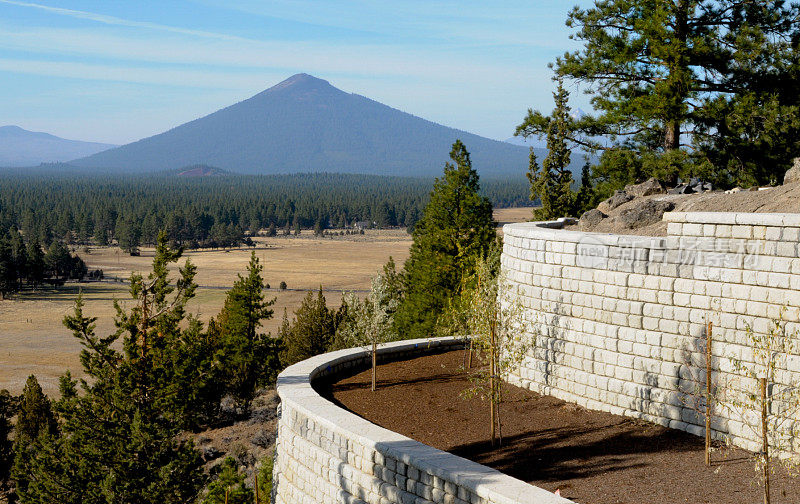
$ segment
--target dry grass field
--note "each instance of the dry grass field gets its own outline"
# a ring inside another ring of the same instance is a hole
[[[153,249],[144,248],[140,257],[131,257],[115,247],[91,247],[88,253],[78,250],[90,269],[102,268],[107,278],[120,278],[122,282],[107,281],[95,283],[68,284],[63,287],[22,292],[11,300],[0,301],[0,389],[6,388],[15,393],[20,393],[28,374],[36,374],[47,394],[57,393],[58,378],[67,368],[79,376],[80,372],[79,354],[80,345],[61,323],[64,316],[70,313],[79,290],[83,292],[86,313],[97,318],[97,334],[107,334],[114,331],[113,299],[129,304],[126,280],[133,271],[145,273],[150,271]],[[365,234],[328,238],[315,238],[308,230],[297,237],[258,238],[255,250],[264,268],[264,280],[272,286],[269,295],[276,298],[273,318],[265,322],[264,331],[276,332],[285,308],[290,317],[308,290],[317,290],[321,285],[330,306],[338,308],[342,291],[364,291],[369,289],[370,281],[392,255],[400,268],[408,256],[411,238],[404,230],[367,230]],[[243,248],[232,250],[188,251],[180,263],[189,258],[199,268],[196,280],[200,287],[189,308],[204,321],[219,313],[227,290],[245,269],[253,249]],[[530,209],[498,209],[494,218],[501,224],[530,219]],[[289,288],[283,291],[276,289],[282,280]]]
[[[498,209],[494,211],[494,218],[500,228],[505,224],[529,221],[532,219],[532,207],[518,207],[516,208],[512,208]]]
[[[20,392],[28,375],[36,374],[47,394],[57,393],[58,378],[67,368],[78,375],[80,370],[79,355],[80,345],[61,323],[64,315],[70,313],[79,290],[83,291],[86,313],[97,318],[97,334],[107,334],[114,331],[114,298],[128,304],[127,282],[69,283],[61,288],[42,289],[36,292],[26,291],[10,300],[0,302],[0,389],[6,388],[15,393]],[[265,322],[264,330],[277,331],[285,307],[290,317],[308,290],[315,290],[322,286],[330,306],[337,307],[343,291],[369,289],[370,281],[392,255],[400,267],[408,257],[411,238],[404,230],[367,230],[366,234],[329,238],[314,238],[309,232],[297,237],[258,238],[255,251],[264,267],[263,277],[272,288],[268,294],[276,298],[274,318]],[[217,314],[222,306],[226,291],[248,264],[252,249],[242,248],[226,251],[189,251],[180,262],[190,259],[199,268],[196,280],[200,287],[188,308],[204,321]],[[133,271],[149,273],[154,250],[145,248],[138,258],[121,253],[117,247],[92,247],[89,252],[79,251],[90,269],[100,268],[108,278],[127,279]],[[283,291],[276,289],[282,280],[289,288]]]

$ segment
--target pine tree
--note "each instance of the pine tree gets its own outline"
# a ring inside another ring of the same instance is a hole
[[[17,410],[17,400],[6,389],[0,390],[0,494],[8,489],[11,467],[13,456],[13,444],[10,436],[12,431],[12,419],[15,415]]]
[[[594,200],[595,190],[591,178],[591,165],[588,160],[587,160],[583,166],[581,176],[581,183],[578,191],[575,197],[575,208],[574,215],[579,216],[588,210],[595,207]]]
[[[41,433],[52,434],[56,432],[57,426],[50,401],[44,394],[36,376],[32,375],[27,379],[19,405],[17,420],[15,427],[15,441],[20,442],[29,442],[37,438]]]
[[[398,309],[395,320],[399,334],[405,338],[427,337],[432,335],[437,318],[442,312],[448,298],[457,294],[463,276],[471,274],[478,259],[486,254],[495,237],[495,224],[492,218],[492,206],[488,199],[479,194],[479,177],[472,167],[469,154],[461,141],[456,141],[453,145],[450,156],[454,164],[446,163],[443,177],[436,179],[430,201],[426,207],[423,216],[414,228],[411,252],[404,269],[404,298]]]
[[[261,274],[263,268],[253,250],[246,276],[239,275],[231,290],[227,294],[224,306],[218,317],[215,325],[218,329],[219,348],[218,352],[220,380],[224,382],[228,391],[246,406],[252,398],[258,384],[267,384],[273,381],[279,369],[280,341],[274,340],[268,335],[257,333],[262,321],[272,317],[273,311],[270,307],[274,304],[275,298],[267,300],[263,294],[264,282]]]
[[[58,427],[52,408],[50,400],[45,396],[35,376],[31,375],[27,380],[18,407],[17,420],[14,431],[14,463],[12,469],[12,476],[15,482],[15,492],[21,496],[25,496],[30,484],[30,462],[46,439],[57,434]]]
[[[27,257],[28,263],[27,267],[28,275],[28,282],[35,287],[41,285],[45,276],[45,269],[44,254],[39,240],[35,238],[28,243]]]
[[[286,365],[290,365],[313,356],[326,352],[331,345],[336,329],[336,322],[333,311],[327,307],[326,301],[321,286],[316,295],[310,290],[303,300],[300,307],[294,313],[294,322],[288,332],[283,337],[285,348],[281,361]]]
[[[218,468],[216,479],[212,481],[208,488],[208,492],[202,502],[204,504],[252,504],[254,500],[253,490],[249,488],[245,485],[245,474],[239,471],[237,463],[235,459],[231,457],[227,457]]]
[[[15,266],[10,245],[6,237],[0,233],[0,300],[4,299],[11,293],[16,291],[17,284],[15,279],[16,275]]]
[[[53,241],[45,254],[43,259],[47,276],[51,276],[57,278],[65,278],[69,276],[72,263],[72,257],[64,244],[58,241]]]
[[[800,150],[800,116],[797,90],[800,84],[796,60],[799,6],[783,0],[743,2],[739,0],[701,1],[597,0],[591,8],[575,7],[568,16],[567,26],[576,30],[572,37],[584,45],[581,49],[558,58],[553,66],[558,76],[584,83],[598,116],[581,117],[569,137],[574,143],[593,149],[630,150],[639,154],[653,153],[656,160],[680,149],[694,160],[684,166],[684,172],[664,170],[672,163],[650,163],[667,182],[707,168],[701,161],[713,162],[713,178],[721,184],[749,179],[765,182],[783,173]],[[531,109],[517,133],[526,135],[546,131],[547,118]],[[601,135],[609,144],[602,145],[594,139]],[[623,179],[617,185],[636,181]]]
[[[139,248],[141,244],[141,228],[140,224],[130,217],[118,219],[115,231],[119,246],[123,251],[133,256],[139,255]]]
[[[557,91],[553,94],[556,106],[548,120],[546,131],[548,154],[539,168],[533,149],[530,149],[530,159],[527,177],[531,185],[531,199],[540,201],[542,207],[534,210],[534,217],[538,220],[551,220],[573,214],[575,203],[575,196],[572,190],[572,174],[568,167],[571,159],[571,151],[567,144],[567,138],[573,126],[573,122],[568,104],[569,94],[564,87],[562,79],[557,79]]]
[[[28,260],[26,247],[21,234],[15,228],[10,231],[9,245],[10,244],[13,261],[13,266],[15,270],[15,278],[17,283],[16,290],[18,291],[22,289],[22,280],[28,277]]]
[[[188,262],[179,269],[179,279],[169,279],[168,265],[178,260],[182,252],[168,249],[163,232],[158,239],[152,271],[146,279],[138,274],[132,275],[130,293],[136,304],[127,312],[117,303],[116,332],[106,338],[94,335],[95,319],[84,315],[82,299],[77,300],[74,314],[63,321],[83,346],[81,360],[87,379],[81,381],[79,394],[76,382],[67,374],[61,381],[61,398],[56,405],[61,423],[61,435],[42,438],[27,461],[28,486],[18,493],[22,503],[106,504],[127,502],[176,504],[193,501],[204,482],[200,456],[191,443],[177,437],[187,412],[186,400],[197,395],[197,383],[209,377],[209,369],[185,365],[186,342],[198,339],[198,322],[186,318],[185,305],[195,292],[195,267]]]

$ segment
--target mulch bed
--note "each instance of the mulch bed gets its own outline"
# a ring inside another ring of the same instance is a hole
[[[443,353],[383,364],[378,367],[378,391],[370,392],[370,370],[330,383],[316,384],[318,391],[345,408],[377,424],[429,445],[494,468],[502,472],[551,491],[560,490],[562,496],[582,504],[672,504],[676,503],[751,504],[762,502],[762,493],[753,464],[744,450],[721,449],[713,453],[714,464],[709,468],[704,465],[703,439],[690,434],[606,413],[592,411],[560,400],[508,385],[504,386],[504,402],[501,406],[503,445],[495,450],[490,446],[488,403],[478,398],[464,398],[462,392],[474,386],[463,370],[464,351],[451,351]],[[772,503],[800,503],[800,478],[791,478],[781,469],[772,479]]]

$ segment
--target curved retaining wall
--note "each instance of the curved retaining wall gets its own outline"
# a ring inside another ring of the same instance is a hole
[[[361,369],[368,368],[370,353],[363,349],[350,349],[317,356],[289,367],[278,376],[277,391],[281,399],[274,477],[274,501],[278,504],[321,504],[325,503],[414,504],[446,503],[453,504],[566,504],[570,501],[489,468],[420,443],[376,425],[335,405],[322,397],[311,387],[314,380],[354,368]],[[462,341],[448,338],[390,343],[379,348],[379,357],[383,360],[462,346]]]
[[[513,293],[531,319],[537,338],[535,349],[510,380],[533,390],[595,409],[635,417],[698,434],[704,432],[704,421],[691,406],[690,392],[705,384],[705,326],[710,319],[714,325],[712,381],[720,385],[733,377],[732,357],[751,364],[756,360],[747,337],[747,323],[760,335],[782,314],[789,332],[797,331],[800,312],[800,214],[670,213],[663,216],[668,223],[668,236],[659,238],[589,233],[560,229],[562,222],[506,224],[502,268]],[[718,407],[713,425],[717,436],[726,435],[743,448],[758,449],[755,433],[745,425],[740,414]],[[800,358],[791,355],[777,376],[782,384],[800,382]],[[754,383],[744,381],[744,388],[757,387]]]

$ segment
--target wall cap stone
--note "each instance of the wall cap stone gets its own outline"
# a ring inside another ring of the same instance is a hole
[[[731,225],[751,225],[768,226],[791,227],[800,227],[800,213],[755,213],[733,212],[666,212],[663,216],[663,221],[667,222],[686,223],[714,224]]]
[[[571,501],[485,466],[437,449],[376,425],[361,417],[339,407],[319,395],[313,388],[311,384],[314,379],[337,364],[362,359],[369,355],[369,350],[362,347],[337,351],[316,356],[288,367],[278,376],[276,390],[283,403],[336,433],[433,475],[462,487],[495,504],[569,504]],[[434,348],[460,345],[464,341],[457,338],[430,338],[387,343],[378,347],[378,354],[405,353],[423,346]]]
[[[569,230],[562,229],[562,218],[557,221],[531,222],[504,224],[503,229],[503,235],[540,240],[548,240],[573,243],[582,243],[590,241],[594,244],[632,248],[666,249],[667,245],[667,238],[635,235],[627,235]]]

